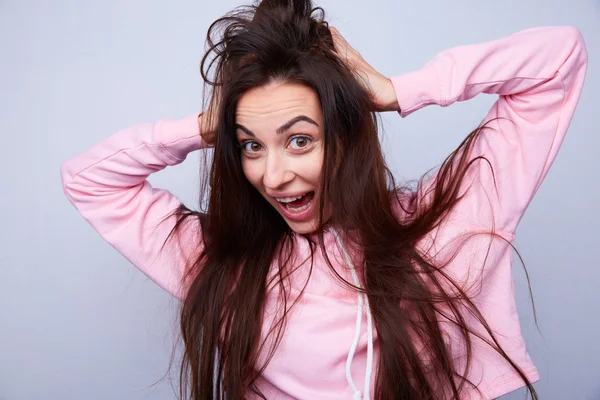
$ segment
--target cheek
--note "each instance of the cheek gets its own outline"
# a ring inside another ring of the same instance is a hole
[[[312,179],[315,183],[320,181],[322,176],[322,172],[324,159],[324,152],[322,146],[315,152],[314,157],[308,169]]]
[[[298,160],[295,170],[304,180],[309,182],[317,186],[320,182],[322,174],[323,160],[323,152],[319,148],[319,151],[315,151]]]
[[[313,183],[317,184],[320,182],[322,174],[322,162],[315,162],[310,165],[307,170],[307,178],[309,178]]]
[[[256,188],[261,192],[261,186],[260,184],[262,175],[260,163],[255,160],[242,159],[242,166],[243,172],[247,180]]]

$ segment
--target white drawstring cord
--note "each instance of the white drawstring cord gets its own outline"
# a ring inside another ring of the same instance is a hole
[[[373,340],[372,317],[369,301],[367,296],[364,293],[363,296],[365,301],[367,321],[367,361],[365,381],[364,390],[365,395],[365,399],[368,400],[370,393],[370,384],[372,372],[373,360]]]
[[[354,394],[353,396],[353,400],[361,400],[361,393],[356,386],[352,378],[351,373],[351,366],[352,362],[360,337],[362,320],[363,298],[362,294],[358,292],[357,301],[357,312],[355,328],[355,332],[352,344],[349,351],[346,362],[346,374],[347,380]],[[354,281],[355,285],[356,285],[358,278],[355,270],[351,266],[351,271]]]
[[[348,355],[346,363],[346,378],[353,392],[353,400],[369,400],[370,388],[370,382],[372,373],[373,355],[373,342],[372,317],[369,306],[368,297],[364,294],[359,292],[357,298],[357,318],[354,338],[350,349]],[[367,325],[367,362],[365,375],[364,392],[364,396],[356,386],[351,375],[351,364],[359,341],[361,330],[363,303],[366,307]],[[334,235],[339,246],[343,253],[347,263],[349,265],[355,286],[361,287],[359,279],[355,268],[338,233],[334,228],[329,228],[330,232]]]

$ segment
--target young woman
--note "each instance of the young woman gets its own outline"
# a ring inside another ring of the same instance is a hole
[[[203,71],[213,71],[213,96],[208,112],[177,120],[163,120],[124,129],[62,165],[62,178],[67,197],[100,235],[152,279],[182,301],[181,329],[185,350],[181,373],[181,397],[196,399],[491,399],[526,385],[536,398],[532,383],[539,378],[521,335],[512,288],[511,251],[517,225],[557,154],[577,104],[584,79],[587,57],[581,34],[572,27],[532,28],[492,42],[447,49],[417,71],[387,79],[372,68],[323,18],[322,9],[313,9],[310,0],[265,0],[257,6],[238,10],[216,21],[208,31],[211,48],[203,60]],[[414,188],[396,185],[387,167],[378,141],[376,112],[397,111],[404,117],[430,104],[445,106],[472,98],[482,92],[499,96],[481,125],[433,173],[425,175]],[[210,147],[215,150],[201,204],[208,204],[203,212],[189,211],[172,193],[152,188],[145,178],[165,167],[183,162],[189,152]]]

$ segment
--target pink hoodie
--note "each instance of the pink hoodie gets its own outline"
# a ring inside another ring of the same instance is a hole
[[[485,119],[507,117],[492,122],[475,143],[473,156],[484,155],[494,168],[497,190],[487,162],[478,162],[471,167],[467,181],[472,186],[445,223],[425,238],[419,247],[436,260],[443,260],[468,233],[489,231],[493,225],[497,233],[512,242],[519,222],[556,156],[575,110],[584,80],[587,58],[584,42],[578,30],[572,27],[545,27],[526,30],[508,37],[482,44],[458,47],[442,52],[420,70],[392,78],[403,118],[430,104],[445,106],[485,93],[500,95]],[[184,264],[195,254],[202,239],[199,227],[189,223],[179,238],[159,254],[159,250],[173,225],[173,218],[158,226],[158,221],[180,205],[180,201],[168,191],[152,188],[146,179],[150,174],[184,161],[188,153],[207,147],[200,139],[197,114],[180,120],[165,120],[139,125],[120,131],[63,164],[61,171],[65,194],[86,220],[114,247],[155,282],[178,298],[183,296],[180,282]],[[332,275],[321,254],[317,253],[306,290],[290,313],[285,335],[259,381],[259,387],[268,399],[339,399],[372,398],[378,354],[378,344],[366,298],[341,286]],[[446,268],[460,282],[477,284],[472,297],[507,353],[532,382],[540,378],[528,354],[521,332],[514,300],[511,270],[511,247],[501,240],[491,240],[489,235],[478,235],[471,238]],[[485,399],[495,398],[523,386],[523,382],[505,360],[481,340],[474,338],[473,365],[466,376],[476,384]],[[350,280],[355,280],[354,267],[343,243],[343,234],[329,230],[325,235],[327,251],[339,272]],[[292,297],[297,296],[307,277],[307,268],[299,268],[292,278]],[[263,336],[268,328],[277,297],[276,289],[268,297]],[[459,346],[452,345],[458,368],[465,363]],[[308,254],[307,241],[296,240],[299,256]],[[450,344],[457,334],[449,327],[442,325]],[[473,391],[464,394],[464,398],[481,399],[481,395]],[[472,328],[489,337],[473,319]]]

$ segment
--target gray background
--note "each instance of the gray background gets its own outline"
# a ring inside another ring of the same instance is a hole
[[[200,110],[202,81],[197,70],[209,24],[239,2],[235,1],[152,1],[0,0],[0,130],[2,137],[0,216],[0,400],[140,399],[174,399],[168,377],[163,380],[176,336],[175,301],[144,277],[96,234],[64,198],[59,177],[60,163],[119,129],[140,122],[181,117]],[[598,240],[600,193],[598,186],[598,104],[595,93],[599,92],[600,0],[472,1],[321,0],[332,22],[376,69],[389,76],[414,70],[446,47],[490,40],[536,25],[575,25],[584,33],[589,53],[589,69],[580,104],[560,154],[522,222],[516,243],[530,271],[542,335],[535,328],[522,268],[515,258],[516,288],[524,335],[543,379],[536,386],[542,399],[600,399],[600,330],[598,290],[600,279]],[[431,107],[404,119],[394,114],[385,115],[384,143],[390,163],[399,179],[415,178],[441,161],[485,115],[495,98],[484,96],[446,109]],[[152,184],[172,190],[191,206],[196,204],[198,173],[196,153],[185,163],[151,177]],[[509,395],[505,399],[523,398],[522,391]]]

